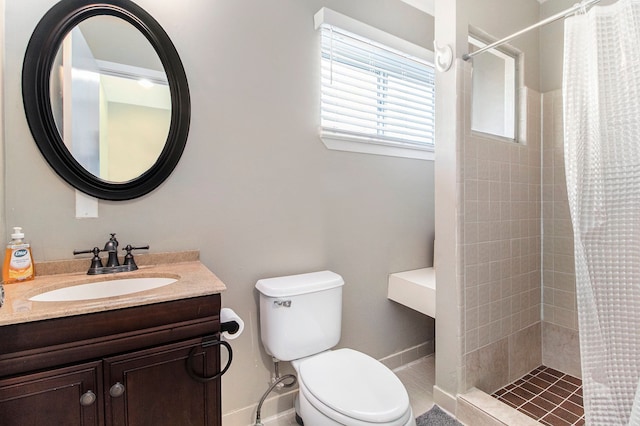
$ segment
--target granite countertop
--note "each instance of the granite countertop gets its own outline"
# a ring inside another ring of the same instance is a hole
[[[184,252],[137,255],[136,259],[139,269],[135,271],[91,276],[86,274],[91,259],[81,259],[36,263],[36,278],[31,281],[4,285],[6,298],[5,303],[0,309],[0,326],[126,308],[220,293],[226,289],[224,283],[199,261],[199,251],[188,251]],[[140,278],[159,277],[176,278],[177,282],[158,288],[120,296],[90,300],[61,302],[35,302],[28,299],[38,294],[68,286],[113,279]]]

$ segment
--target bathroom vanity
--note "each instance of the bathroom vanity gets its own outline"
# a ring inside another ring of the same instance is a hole
[[[122,276],[155,276],[171,274],[179,279],[174,284],[128,295],[88,301],[64,302],[29,302],[29,298],[42,291],[89,279],[81,273],[65,274],[38,277],[34,282],[8,286],[7,303],[0,312],[0,425],[65,424],[70,425],[221,425],[219,370],[221,361],[219,341],[220,323],[220,292],[225,289],[224,284],[197,260],[160,266],[141,266],[140,270]]]

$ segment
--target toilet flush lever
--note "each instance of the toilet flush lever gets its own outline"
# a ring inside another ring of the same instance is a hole
[[[276,307],[284,307],[288,308],[291,307],[291,300],[276,300],[275,299],[274,304]]]

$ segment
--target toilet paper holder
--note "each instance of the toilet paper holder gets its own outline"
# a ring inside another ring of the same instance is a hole
[[[242,333],[244,329],[244,322],[240,316],[231,308],[221,308],[220,313],[221,339],[226,340],[233,340],[239,337]]]
[[[223,322],[221,325],[221,332],[227,332],[232,335],[238,332],[240,328],[240,324],[236,321],[234,320],[230,320],[232,321]]]
[[[222,308],[220,314],[221,321],[219,334],[203,337],[201,344],[192,348],[189,353],[186,363],[186,369],[190,377],[194,380],[203,383],[209,382],[217,379],[226,373],[232,363],[233,353],[231,345],[222,338],[230,339],[234,339],[240,335],[244,328],[244,322],[232,309],[226,308]],[[228,358],[225,367],[217,374],[210,376],[203,376],[195,372],[193,367],[194,357],[199,348],[205,349],[212,346],[224,346],[228,353]]]
[[[244,325],[242,319],[232,310],[224,307],[221,311],[221,319],[229,319],[220,323],[220,335],[205,336],[200,345],[192,348],[189,353],[186,363],[186,368],[188,373],[192,379],[202,383],[210,382],[219,378],[226,373],[231,365],[233,357],[233,352],[229,343],[221,339],[225,337],[229,339],[234,339],[243,331]],[[202,376],[195,372],[193,367],[194,357],[199,348],[206,348],[213,346],[224,346],[228,353],[228,358],[225,367],[217,374],[210,376]]]

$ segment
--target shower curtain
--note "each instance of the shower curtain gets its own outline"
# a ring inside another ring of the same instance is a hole
[[[565,47],[563,87],[564,111],[564,137],[566,178],[575,243],[576,284],[585,412],[587,425],[640,425],[640,94],[640,0],[619,0],[611,5],[594,7],[587,13],[568,18],[565,22]]]

